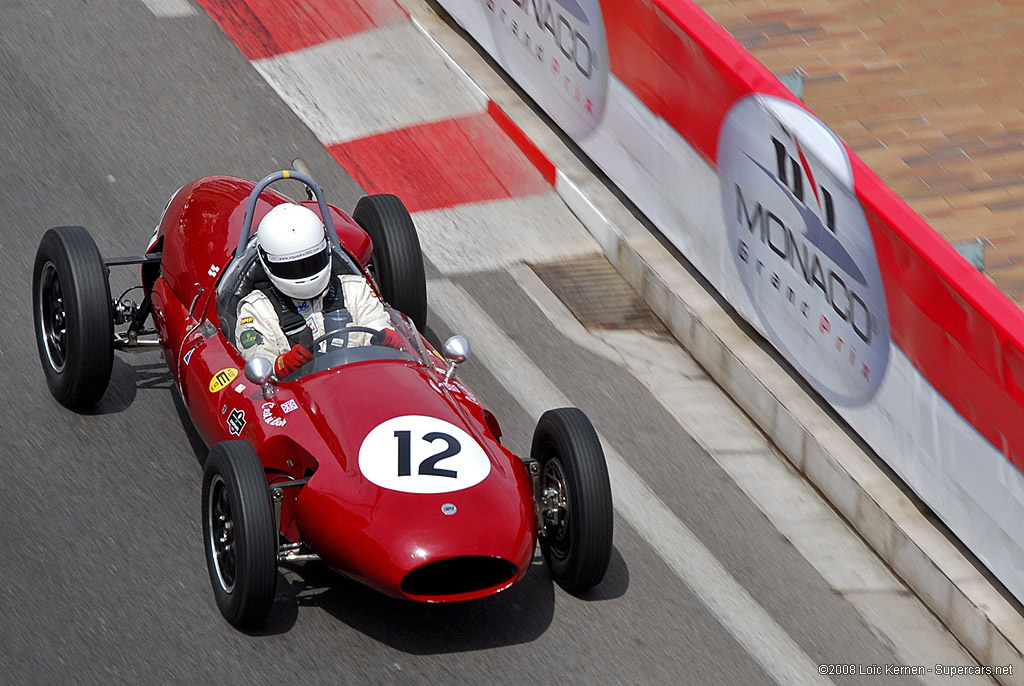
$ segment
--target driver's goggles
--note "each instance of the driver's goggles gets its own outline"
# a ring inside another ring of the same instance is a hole
[[[318,274],[330,264],[330,252],[325,238],[319,245],[304,251],[283,256],[269,254],[262,247],[258,248],[267,269],[272,275],[282,279],[295,280],[309,278]]]

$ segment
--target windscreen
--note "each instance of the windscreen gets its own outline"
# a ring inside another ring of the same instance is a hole
[[[342,327],[333,333],[329,329],[326,340],[315,346],[314,360],[281,380],[285,382],[293,381],[326,370],[350,364],[375,360],[398,360],[424,365],[429,365],[429,355],[413,323],[403,314],[391,308],[384,307],[391,320],[391,334],[385,331],[378,335],[372,335],[360,327]]]

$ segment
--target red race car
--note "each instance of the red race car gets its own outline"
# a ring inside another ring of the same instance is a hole
[[[272,609],[279,563],[320,559],[336,571],[391,596],[430,602],[464,601],[501,592],[523,576],[530,566],[538,540],[553,580],[571,592],[593,587],[603,579],[611,556],[613,515],[608,473],[599,439],[584,413],[572,407],[547,411],[535,428],[530,457],[518,457],[503,446],[498,421],[454,374],[470,352],[466,338],[453,335],[439,355],[424,336],[427,305],[423,261],[413,222],[399,198],[387,194],[362,197],[351,216],[326,203],[323,191],[307,174],[281,170],[256,183],[228,176],[202,178],[184,186],[169,200],[144,256],[103,259],[88,231],[78,226],[49,229],[40,241],[33,272],[33,310],[39,353],[49,389],[58,402],[75,409],[98,401],[110,380],[114,351],[161,348],[194,424],[210,448],[203,474],[202,521],[209,574],[220,611],[235,626],[259,625]],[[306,184],[308,199],[299,203],[316,212],[325,225],[336,272],[363,276],[390,318],[388,345],[357,345],[351,341],[381,338],[374,329],[341,325],[317,338],[313,360],[278,379],[269,360],[257,356],[246,364],[233,342],[239,301],[267,278],[252,229],[277,204],[295,202],[268,187],[288,177]],[[110,266],[141,264],[141,299],[111,298],[108,277]]]

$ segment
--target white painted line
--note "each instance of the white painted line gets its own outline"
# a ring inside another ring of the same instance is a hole
[[[599,253],[600,247],[576,219],[553,190],[535,195],[460,205],[455,207],[417,212],[414,217],[426,258],[446,274],[502,268],[527,261],[541,261]]]
[[[420,32],[408,21],[367,31],[291,53],[253,61],[253,65],[326,146],[424,122],[443,120],[483,111],[483,107],[436,52],[428,49]]]
[[[528,266],[518,265],[508,269],[518,285],[560,331],[576,344],[625,368],[649,390],[652,395],[709,454],[838,594],[853,606],[876,634],[883,637],[904,665],[971,664],[975,661],[916,596],[907,595],[907,589],[833,510],[798,472],[777,455],[754,425],[679,345],[629,330],[587,331]],[[946,679],[935,674],[918,676],[919,683],[937,685]],[[964,676],[965,685],[991,682]],[[735,451],[746,442],[748,450]]]
[[[198,9],[187,0],[140,0],[154,15],[160,18],[177,18],[195,16],[199,14]]]
[[[611,478],[616,509],[701,600],[735,638],[780,686],[820,685],[832,682],[818,674],[818,666],[729,573],[699,539],[671,511],[608,443],[602,439]],[[530,415],[538,417],[547,409],[572,405],[568,399],[479,306],[463,289],[445,278],[429,282],[430,310],[445,321],[451,329],[465,332],[470,339],[476,357]]]

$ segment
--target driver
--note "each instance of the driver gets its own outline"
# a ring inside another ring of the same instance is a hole
[[[313,340],[327,332],[336,331],[348,326],[361,326],[379,330],[374,336],[364,332],[348,332],[348,346],[382,344],[397,348],[401,346],[400,336],[390,327],[390,318],[362,275],[339,275],[332,280],[331,250],[324,226],[318,215],[306,207],[291,202],[279,204],[266,214],[257,228],[257,250],[269,282],[261,282],[239,302],[235,335],[235,346],[247,361],[259,356],[273,360],[276,376],[285,377],[313,359]],[[326,350],[327,340],[319,345],[321,352]]]

